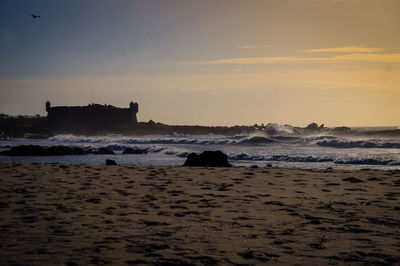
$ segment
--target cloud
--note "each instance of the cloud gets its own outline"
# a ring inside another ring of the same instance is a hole
[[[385,54],[367,53],[369,54],[357,53],[353,53],[351,54],[337,55],[329,57],[301,57],[297,56],[275,57],[251,57],[235,58],[223,59],[207,61],[185,62],[179,63],[181,65],[244,65],[261,64],[284,63],[328,63],[345,63],[343,62],[363,63],[367,62],[374,63],[400,63],[400,53]]]
[[[310,53],[367,53],[380,52],[386,50],[383,48],[375,48],[359,46],[346,46],[344,47],[322,48],[323,49],[312,49],[304,50],[301,52]]]
[[[372,53],[368,54],[354,53],[356,54],[352,54],[338,55],[333,57],[331,61],[335,61],[360,62],[365,62],[384,63],[400,63],[400,53],[384,54],[374,54]]]
[[[272,46],[270,45],[240,45],[242,46],[237,46],[237,48],[249,49],[260,48],[268,48]]]
[[[238,58],[222,59],[209,61],[205,61],[187,62],[179,63],[182,65],[229,65],[227,64],[236,65],[260,64],[281,63],[302,62],[307,61],[305,62],[318,61],[322,61],[324,58],[297,57],[296,57],[246,57],[242,58]]]

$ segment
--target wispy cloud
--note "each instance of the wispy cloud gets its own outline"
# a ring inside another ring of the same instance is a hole
[[[301,52],[310,53],[367,53],[380,52],[386,50],[383,48],[376,48],[360,46],[346,46],[344,47],[322,48],[323,49],[312,49],[304,50]]]
[[[276,57],[255,57],[233,58],[208,61],[184,62],[178,64],[183,65],[242,65],[261,64],[284,63],[295,63],[299,62],[312,63],[341,63],[346,62],[363,63],[367,62],[374,63],[400,63],[400,53],[384,54],[369,53],[365,54],[361,53],[353,53],[351,54],[337,55],[329,57],[302,57],[298,56]]]
[[[247,49],[262,48],[268,48],[272,46],[270,45],[239,45],[241,46],[237,46],[237,48]]]

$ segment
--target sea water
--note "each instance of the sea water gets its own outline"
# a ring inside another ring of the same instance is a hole
[[[379,134],[379,132],[397,131],[393,128],[387,128],[380,131],[375,128],[364,128],[354,129],[346,133],[336,133],[330,130],[311,132],[294,130],[290,127],[278,126],[275,131],[267,133],[262,131],[247,135],[226,136],[218,135],[158,135],[136,136],[90,136],[59,135],[45,139],[9,139],[0,141],[0,151],[19,145],[38,145],[46,147],[61,145],[86,149],[95,149],[102,147],[115,151],[116,155],[96,155],[58,156],[20,156],[16,157],[0,156],[0,161],[9,162],[61,163],[84,164],[104,164],[106,159],[114,159],[118,164],[135,165],[182,165],[190,152],[201,152],[207,150],[220,150],[227,154],[229,162],[235,166],[251,166],[255,165],[262,167],[269,165],[280,167],[318,169],[326,168],[355,169],[369,168],[374,169],[400,169],[400,134]],[[123,150],[127,147],[146,150],[148,154],[128,155],[122,155]]]

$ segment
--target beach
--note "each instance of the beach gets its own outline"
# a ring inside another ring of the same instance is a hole
[[[265,264],[280,265],[349,265],[400,264],[400,170],[355,170],[317,169],[311,170],[276,168],[252,168],[244,167],[218,168],[167,166],[99,165],[16,163],[0,163],[1,188],[0,201],[0,265],[83,265],[94,264],[137,265],[260,265]]]

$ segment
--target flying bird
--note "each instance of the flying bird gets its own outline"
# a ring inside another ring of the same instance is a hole
[[[31,14],[31,15],[33,19],[40,18],[41,18],[41,16],[33,14]]]

